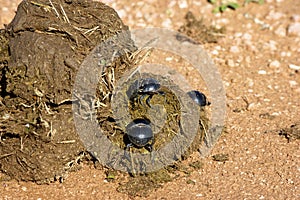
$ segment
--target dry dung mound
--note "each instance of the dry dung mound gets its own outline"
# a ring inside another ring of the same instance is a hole
[[[96,45],[122,31],[129,29],[123,23],[114,10],[102,3],[82,0],[64,1],[51,1],[45,0],[29,1],[25,0],[19,6],[14,20],[1,33],[0,39],[1,43],[0,54],[1,67],[0,136],[1,140],[0,147],[0,169],[10,176],[18,180],[33,181],[41,183],[52,181],[56,177],[61,177],[74,163],[76,158],[84,149],[74,128],[71,105],[73,84],[76,73],[83,59]],[[130,53],[136,48],[128,36],[119,45]],[[122,64],[124,58],[120,57],[117,63]]]

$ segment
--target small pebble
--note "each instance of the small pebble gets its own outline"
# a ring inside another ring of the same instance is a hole
[[[251,40],[252,39],[252,35],[248,33],[244,33],[242,36],[242,39],[247,40]]]
[[[286,35],[286,28],[282,26],[279,26],[274,32],[275,34],[281,37],[285,37]]]
[[[279,116],[281,114],[277,112],[274,112],[270,115],[273,116]]]
[[[265,199],[265,198],[262,194],[259,198],[259,200],[261,200]]]
[[[300,36],[300,22],[294,22],[296,23],[291,23],[288,27],[287,32],[289,36]]]
[[[259,69],[258,74],[264,75],[268,73],[264,70],[260,70]]]
[[[283,57],[290,57],[291,56],[291,52],[283,52],[285,51],[281,52],[281,54],[279,54]]]
[[[6,7],[4,7],[3,6],[2,11],[6,12],[10,10]]]
[[[171,19],[168,18],[166,19],[162,22],[162,26],[166,28],[171,28],[172,27],[172,23]]]
[[[295,65],[293,64],[289,64],[289,68],[295,70],[300,70],[300,66]]]
[[[186,1],[182,0],[184,1],[179,1],[179,6],[181,9],[189,7],[188,6],[187,1]]]
[[[250,56],[246,56],[245,60],[247,63],[251,63],[251,57]]]
[[[238,32],[234,34],[234,37],[237,38],[241,37],[243,34],[244,33]]]
[[[246,83],[247,83],[249,87],[253,87],[254,85],[254,81],[252,79],[248,78],[246,79]]]
[[[210,54],[217,55],[219,54],[218,50],[214,50],[211,52],[212,53]]]
[[[215,23],[221,26],[223,26],[228,24],[231,22],[226,18],[221,18],[217,20],[216,21]]]
[[[268,49],[272,51],[276,51],[277,49],[277,42],[273,40],[268,41],[270,42],[264,43],[264,48]]]
[[[166,59],[164,60],[168,61],[172,61],[173,59],[173,57],[166,57]]]
[[[280,66],[280,62],[277,60],[273,60],[275,61],[270,62],[269,67],[272,68],[279,68]]]
[[[299,84],[295,81],[293,80],[292,80],[289,81],[290,87],[294,87],[295,86]]]
[[[276,12],[273,10],[272,9],[266,18],[270,20],[280,20],[284,15],[284,14],[280,12]]]
[[[239,53],[240,51],[238,46],[231,46],[230,48],[230,52],[233,53]]]
[[[300,15],[299,15],[296,14],[292,15],[291,19],[296,22],[300,22]]]
[[[222,47],[220,46],[216,46],[215,49],[218,50],[222,50]]]
[[[254,103],[250,103],[247,108],[249,111],[250,111],[256,108],[258,106]]]
[[[226,62],[226,64],[230,67],[235,67],[235,64],[233,60],[232,59],[228,59]]]

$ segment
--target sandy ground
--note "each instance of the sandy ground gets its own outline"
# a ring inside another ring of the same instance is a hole
[[[226,92],[227,101],[226,132],[222,135],[212,151],[211,155],[222,153],[229,155],[229,160],[225,162],[215,162],[210,156],[203,159],[204,167],[194,172],[188,177],[184,176],[171,182],[165,184],[154,192],[149,194],[149,199],[300,199],[300,153],[299,140],[288,140],[284,137],[279,135],[280,130],[300,122],[300,28],[300,1],[286,0],[266,0],[263,5],[251,3],[234,11],[229,10],[221,14],[212,14],[213,6],[204,1],[183,0],[173,1],[163,1],[153,0],[139,1],[135,0],[123,1],[106,0],[105,2],[116,10],[125,23],[132,29],[152,26],[169,28],[176,31],[184,22],[184,16],[187,11],[192,11],[198,18],[202,18],[206,24],[226,27],[226,35],[216,44],[206,44],[202,46],[211,55],[222,76]],[[0,199],[127,199],[132,198],[116,191],[117,184],[105,182],[105,173],[90,166],[83,164],[82,169],[77,172],[71,173],[63,183],[54,183],[47,185],[39,185],[28,182],[4,181],[0,183]],[[19,0],[0,0],[0,24],[8,24],[13,17]],[[198,154],[194,154],[192,159],[199,159]],[[192,180],[193,184],[187,184],[187,180]]]

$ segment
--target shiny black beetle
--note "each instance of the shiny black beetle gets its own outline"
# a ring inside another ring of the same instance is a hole
[[[132,101],[137,98],[141,102],[142,99],[146,98],[146,104],[151,108],[150,101],[154,94],[159,94],[164,95],[164,92],[160,91],[161,86],[159,82],[156,79],[152,78],[143,78],[145,79],[137,80],[136,80],[129,88],[126,93],[130,101],[131,100]]]
[[[187,94],[192,98],[194,102],[200,106],[207,106],[211,104],[207,99],[205,95],[202,93],[196,90],[191,90],[193,91],[189,91]]]
[[[134,147],[140,148],[144,147],[146,149],[150,152],[152,151],[152,146],[154,142],[154,136],[150,123],[150,121],[145,119],[135,119],[135,120],[128,124],[126,128],[126,135],[130,143],[127,144],[126,149],[130,148],[132,146],[136,146]]]

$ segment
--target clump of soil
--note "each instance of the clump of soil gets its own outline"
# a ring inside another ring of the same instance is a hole
[[[300,122],[296,123],[287,128],[280,130],[279,136],[280,135],[284,136],[288,141],[290,141],[299,140],[300,138],[300,123],[298,123]]]
[[[41,183],[46,183],[62,177],[70,169],[70,165],[84,149],[76,133],[72,119],[71,99],[73,84],[76,72],[85,56],[98,44],[124,30],[128,30],[114,10],[102,3],[82,0],[49,1],[45,0],[29,1],[25,0],[19,6],[14,20],[7,26],[6,30],[1,30],[0,41],[1,92],[0,113],[0,146],[0,170],[17,180],[34,181]],[[118,45],[130,54],[135,48],[132,39],[128,38]],[[120,57],[118,62],[122,63],[124,58]]]
[[[128,195],[133,196],[140,196],[145,197],[149,195],[149,193],[158,188],[162,186],[162,184],[173,180],[175,176],[170,173],[171,172],[166,169],[160,169],[162,170],[145,175],[141,175],[137,177],[130,177],[128,181],[125,183],[121,183],[117,189],[117,191],[128,194]]]
[[[130,196],[136,197],[134,196],[147,197],[154,190],[160,188],[163,184],[177,179],[178,178],[183,176],[189,178],[191,174],[192,171],[201,169],[203,167],[203,163],[200,161],[196,161],[194,162],[189,163],[191,164],[187,164],[187,162],[181,163],[176,163],[173,165],[168,166],[155,172],[149,173],[146,175],[141,175],[133,177],[130,177],[127,182],[123,183],[123,182],[120,183],[117,189],[117,191],[128,194]],[[187,184],[189,184],[188,181]]]
[[[229,160],[229,155],[227,154],[216,154],[212,156],[213,160],[219,162],[224,162]]]
[[[200,20],[196,19],[196,18],[192,12],[187,12],[186,16],[185,17],[186,23],[180,27],[178,31],[194,39],[197,43],[201,44],[208,43],[215,43],[217,42],[219,38],[223,36],[225,32],[225,28],[217,29],[216,27],[210,26],[209,27],[205,25],[203,19]],[[183,38],[177,38],[180,39],[185,39]]]

